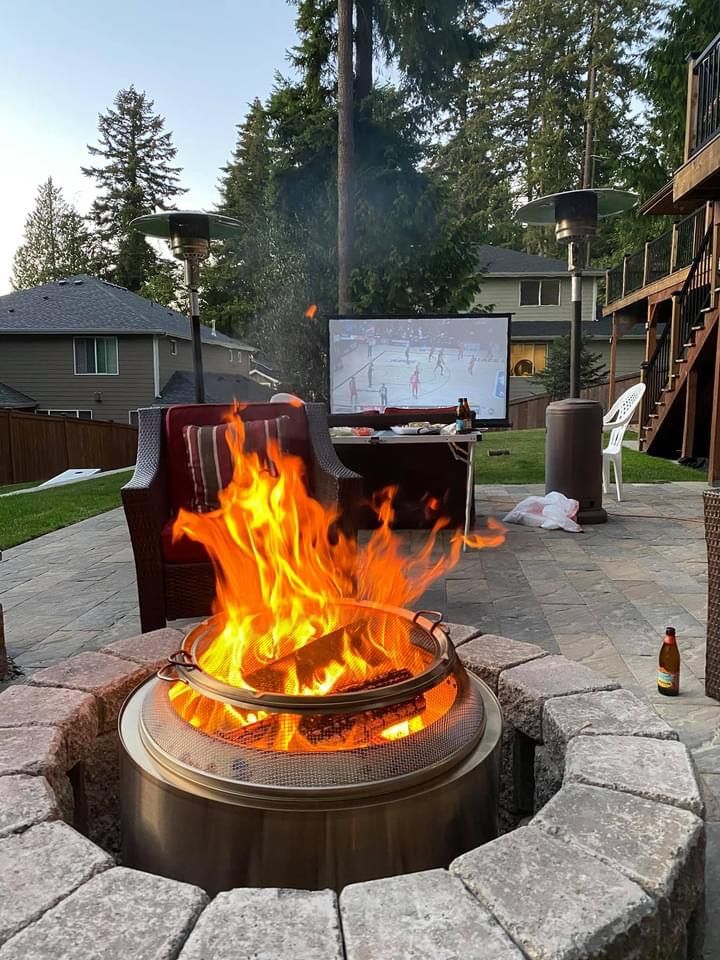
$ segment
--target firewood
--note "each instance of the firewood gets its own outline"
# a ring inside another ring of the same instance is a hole
[[[286,692],[287,675],[294,673],[301,688],[313,688],[316,684],[316,674],[333,662],[342,663],[347,649],[376,669],[387,662],[387,656],[367,638],[368,620],[361,619],[315,639],[287,655],[272,662],[247,675],[246,681],[252,689],[264,692],[277,693]]]

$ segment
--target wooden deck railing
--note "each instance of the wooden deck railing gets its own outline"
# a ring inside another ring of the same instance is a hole
[[[135,463],[137,447],[137,427],[106,421],[97,421],[45,416],[0,409],[0,485],[46,480],[68,469],[75,468],[96,468],[108,470],[131,466]]]
[[[706,144],[720,133],[720,32],[692,64],[690,81],[695,93],[694,122],[690,131],[689,156],[699,152]]]
[[[706,208],[703,206],[673,225],[672,229],[654,240],[647,242],[643,250],[625,256],[623,263],[607,270],[606,305],[618,301],[650,284],[692,264],[703,240],[706,224]]]

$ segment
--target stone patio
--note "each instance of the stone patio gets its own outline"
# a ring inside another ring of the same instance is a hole
[[[720,704],[703,695],[706,598],[706,565],[702,511],[702,483],[627,485],[623,504],[607,499],[611,522],[576,535],[511,526],[503,548],[466,554],[447,580],[433,587],[415,606],[442,609],[450,621],[478,625],[482,631],[538,644],[551,654],[561,654],[594,668],[647,700],[659,716],[675,728],[691,750],[701,775],[707,808],[710,899],[714,902],[720,878],[720,742],[713,741],[720,724]],[[117,510],[4,552],[0,568],[0,599],[5,611],[7,653],[27,675],[79,652],[97,650],[111,641],[139,633],[132,556],[122,512]],[[665,625],[676,626],[682,657],[682,695],[676,699],[661,698],[655,688],[656,655]],[[543,493],[539,487],[476,487],[478,514],[499,516],[529,493]],[[711,927],[706,957],[720,956],[720,933]]]

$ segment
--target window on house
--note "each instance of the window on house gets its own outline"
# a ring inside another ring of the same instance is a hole
[[[170,342],[170,355],[173,356],[177,356],[177,344],[176,340],[171,339]]]
[[[118,375],[118,346],[117,337],[106,337],[74,338],[74,359],[76,375]]]
[[[43,415],[56,416],[79,419],[92,420],[93,418],[93,414],[91,410],[71,410],[49,409],[47,410],[37,410],[36,413]]]
[[[235,357],[235,353],[236,352],[231,349],[228,351],[229,355],[229,362],[230,364],[234,363]]]
[[[531,376],[544,370],[546,365],[548,347],[548,343],[511,343],[511,376]]]
[[[138,425],[138,410],[132,410],[128,412],[128,421],[130,425],[137,427]]]
[[[557,306],[560,302],[560,279],[546,279],[544,280],[520,280],[520,306]]]

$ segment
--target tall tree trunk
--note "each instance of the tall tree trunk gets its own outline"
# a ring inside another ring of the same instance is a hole
[[[353,213],[352,198],[353,134],[353,27],[352,22],[353,0],[338,0],[338,57],[337,72],[338,78],[337,93],[338,131],[338,210],[337,233],[338,281],[338,309],[341,314],[351,311],[350,278],[352,266]]]
[[[593,189],[595,176],[595,162],[594,155],[596,132],[596,92],[597,70],[597,47],[600,13],[600,0],[594,0],[588,47],[588,73],[586,93],[585,134],[582,181],[582,188]]]
[[[372,90],[373,80],[373,30],[374,0],[355,0],[356,20],[355,49],[355,97],[358,102],[368,96]]]

